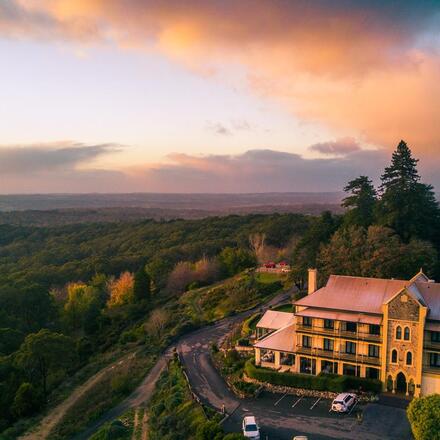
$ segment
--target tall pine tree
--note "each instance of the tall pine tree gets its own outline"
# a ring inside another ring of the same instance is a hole
[[[392,228],[407,242],[411,237],[416,237],[434,242],[437,246],[440,245],[439,235],[440,215],[439,207],[432,186],[421,183],[417,168],[418,160],[413,157],[410,149],[404,141],[400,142],[392,156],[391,166],[386,167],[381,179],[381,184],[380,188],[381,196],[378,213],[379,223]]]
[[[351,181],[350,181],[344,189],[345,192],[351,194],[342,200],[342,206],[348,209],[348,211],[345,215],[344,219],[344,223],[351,226],[352,225],[364,227],[368,227],[373,223],[375,207],[377,199],[377,194],[371,180],[366,176],[361,176]]]
[[[151,292],[151,280],[149,276],[143,266],[135,273],[134,280],[134,287],[133,285],[134,298],[136,302],[149,299]]]

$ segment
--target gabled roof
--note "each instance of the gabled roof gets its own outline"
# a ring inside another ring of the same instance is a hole
[[[331,275],[326,286],[296,302],[297,306],[365,313],[370,314],[382,314],[382,305],[388,302],[395,296],[404,289],[422,305],[428,307],[428,320],[440,320],[440,283],[431,282],[421,271],[415,277],[408,281],[402,280],[384,279]]]
[[[293,313],[270,310],[267,310],[256,326],[260,328],[264,328],[272,330],[277,330],[281,328],[294,322],[294,315]]]
[[[331,275],[326,286],[307,296],[294,303],[299,306],[313,307],[366,313],[377,314],[382,314],[382,305],[399,291],[408,285],[409,281],[356,277],[335,275]]]
[[[427,318],[431,320],[440,320],[440,283],[426,282],[417,282],[416,285],[419,291],[423,298],[425,303],[428,308],[428,313]]]
[[[295,351],[295,334],[294,325],[290,324],[270,334],[256,343],[255,342],[254,347],[271,350],[289,352],[291,353]]]

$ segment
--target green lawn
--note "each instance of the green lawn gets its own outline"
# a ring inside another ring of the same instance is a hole
[[[261,283],[268,284],[278,281],[285,281],[287,277],[287,275],[286,274],[282,274],[267,272],[257,272],[256,277],[257,281]]]
[[[278,311],[285,312],[289,312],[293,313],[293,305],[290,303],[285,303],[287,304],[282,304],[278,306],[273,308],[273,310]]]

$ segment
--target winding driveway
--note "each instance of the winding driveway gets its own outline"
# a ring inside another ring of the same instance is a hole
[[[211,362],[210,349],[212,343],[219,343],[237,323],[259,310],[264,310],[287,301],[290,297],[291,291],[277,296],[263,306],[226,318],[213,325],[205,327],[182,337],[175,346],[170,347],[158,361],[139,387],[124,401],[106,413],[85,431],[75,436],[73,440],[86,440],[105,423],[121,415],[129,409],[145,405],[153,394],[156,381],[176,348],[184,365],[192,390],[202,402],[218,410],[224,406],[228,416],[223,425],[227,431],[239,431],[242,418],[246,413],[254,414],[262,427],[262,439],[270,439],[291,440],[293,435],[307,434],[310,440],[344,439],[349,440],[378,440],[393,439],[408,440],[412,439],[404,410],[387,405],[369,404],[364,407],[364,419],[360,425],[354,416],[340,416],[328,413],[329,401],[304,398],[297,402],[298,398],[290,395],[283,396],[263,392],[258,399],[240,399],[231,392],[225,382]]]

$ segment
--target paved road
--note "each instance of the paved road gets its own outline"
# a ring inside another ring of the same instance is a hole
[[[344,439],[349,440],[382,440],[389,439],[410,440],[412,437],[404,409],[389,405],[375,404],[363,405],[363,422],[359,425],[354,412],[346,416],[329,413],[330,401],[305,398],[298,401],[298,397],[289,395],[283,396],[264,392],[258,399],[239,399],[230,390],[211,362],[210,351],[211,344],[222,339],[236,323],[242,320],[245,314],[224,320],[212,326],[187,335],[178,344],[177,349],[187,372],[192,389],[203,402],[219,410],[225,405],[226,412],[232,415],[225,421],[224,426],[227,431],[239,431],[243,416],[248,412],[256,416],[262,429],[262,439],[270,439],[291,440],[294,435],[306,435],[312,440]],[[286,299],[275,298],[275,303]],[[269,303],[266,308],[273,303]]]
[[[95,433],[106,423],[120,416],[130,409],[138,407],[142,405],[146,405],[154,392],[155,384],[166,365],[167,360],[171,358],[176,347],[171,345],[166,351],[158,360],[155,365],[136,390],[127,398],[119,404],[105,413],[85,430],[73,437],[72,440],[87,440]],[[194,341],[202,340],[204,332],[208,332],[212,340],[217,340],[227,334],[233,325],[241,321],[247,316],[251,315],[260,309],[260,306],[253,309],[219,321],[215,326],[206,327],[188,335],[182,337],[179,346],[184,345],[186,340],[190,340],[192,345],[199,345]],[[229,391],[221,377],[218,374],[213,380],[221,381],[217,384],[219,392],[223,390],[218,399],[228,400],[228,393],[232,398],[236,398]],[[265,308],[286,302],[290,297],[290,292],[286,292],[278,295],[266,304]],[[199,360],[203,362],[210,362],[209,349],[207,345],[204,355]],[[222,400],[214,400],[214,405],[219,404],[220,409]],[[208,399],[205,403],[209,403]]]
[[[307,398],[299,400],[296,396],[264,393],[257,399],[239,399],[230,390],[211,362],[210,347],[213,342],[217,343],[226,336],[233,326],[261,308],[257,308],[231,317],[226,318],[211,326],[199,330],[182,337],[176,347],[184,364],[193,391],[206,404],[218,409],[225,405],[226,412],[232,415],[225,421],[224,426],[227,431],[236,432],[240,430],[241,420],[246,413],[252,413],[257,417],[262,429],[262,440],[291,440],[294,435],[308,435],[309,440],[343,439],[348,440],[408,440],[412,439],[404,409],[388,405],[368,404],[363,409],[363,421],[360,425],[353,414],[345,416],[328,413],[330,401]],[[119,405],[108,412],[86,431],[76,436],[73,440],[86,440],[106,422],[119,416],[129,409],[147,403],[153,392],[155,384],[174,346],[170,348],[165,355],[161,357],[139,387],[133,394]],[[278,296],[268,303],[262,309],[284,302],[290,297],[287,293]]]

